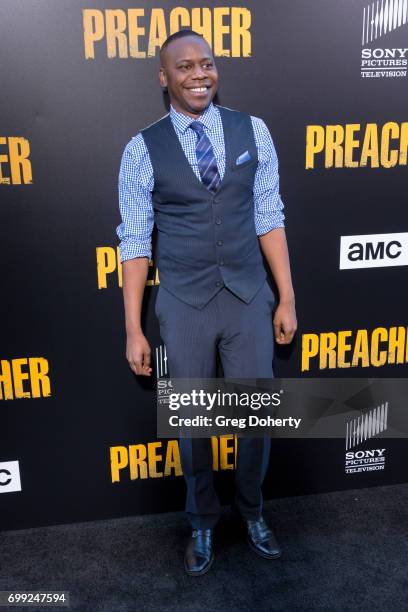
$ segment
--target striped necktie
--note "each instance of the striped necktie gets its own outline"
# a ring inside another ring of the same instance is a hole
[[[189,125],[196,133],[198,137],[196,145],[196,154],[199,172],[202,181],[206,188],[213,193],[218,189],[221,181],[213,149],[211,143],[204,130],[204,125],[200,122],[194,121]]]

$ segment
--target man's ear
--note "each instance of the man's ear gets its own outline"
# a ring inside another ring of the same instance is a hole
[[[167,78],[164,69],[161,67],[159,71],[159,78],[160,84],[162,88],[167,88]]]

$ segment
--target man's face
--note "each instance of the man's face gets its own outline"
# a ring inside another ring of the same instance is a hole
[[[162,63],[159,76],[161,87],[167,87],[172,106],[178,111],[195,118],[199,116],[208,107],[215,95],[218,84],[218,74],[210,48],[206,41],[196,36],[189,36],[172,41],[162,54]]]

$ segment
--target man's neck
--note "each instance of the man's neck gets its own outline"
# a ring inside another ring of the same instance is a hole
[[[189,113],[186,111],[181,109],[177,110],[172,104],[170,105],[173,111],[179,114],[182,114],[186,116],[195,120],[199,119],[211,106],[213,104],[211,100],[209,105],[198,114]]]

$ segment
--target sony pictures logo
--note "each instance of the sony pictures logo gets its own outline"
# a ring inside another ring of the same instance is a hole
[[[168,362],[166,346],[163,343],[155,348],[155,358],[156,374],[156,378],[159,379],[164,377],[168,377],[169,372],[168,371]]]
[[[398,47],[383,47],[381,39],[388,38],[391,33],[406,25],[408,21],[408,0],[381,0],[369,4],[363,8],[361,67],[361,77],[366,78],[395,78],[407,76],[408,58],[408,48],[404,46]]]
[[[366,413],[354,419],[349,420],[346,424],[346,435],[345,474],[360,473],[385,470],[385,448],[377,448],[362,450],[355,450],[355,448],[386,430],[388,426],[388,402],[385,402]]]
[[[340,241],[340,269],[347,269],[398,266],[404,266],[408,265],[408,232],[403,233],[383,234],[365,235],[341,236]]]
[[[4,493],[11,492],[21,491],[21,483],[19,465],[19,461],[9,461],[7,462],[0,462],[0,493]]]

